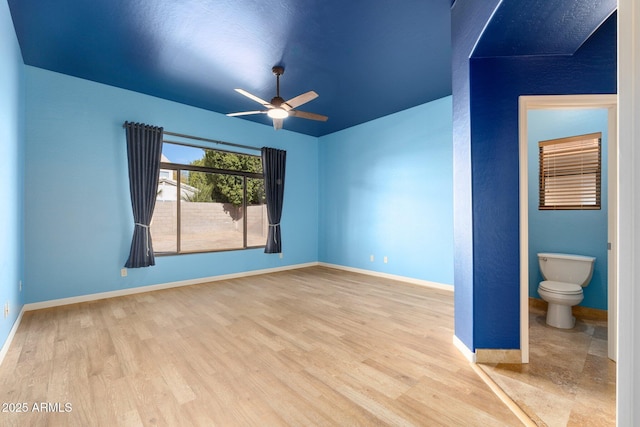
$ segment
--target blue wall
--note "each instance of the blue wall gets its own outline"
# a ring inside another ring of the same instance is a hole
[[[476,308],[474,297],[474,240],[472,170],[471,145],[471,115],[470,64],[469,60],[486,24],[501,0],[467,1],[457,0],[452,7],[452,58],[453,146],[454,196],[454,271],[455,291],[454,298],[455,336],[459,339],[471,350],[475,349],[474,321]]]
[[[0,203],[1,207],[0,212],[0,312],[3,312],[5,303],[9,302],[10,315],[6,318],[0,313],[0,349],[4,343],[23,305],[23,297],[19,289],[19,282],[23,277],[23,206],[22,202],[24,163],[24,68],[21,54],[6,1],[0,1],[0,184]]]
[[[608,217],[607,213],[608,195],[607,189],[608,183],[607,169],[608,155],[608,111],[604,109],[580,109],[576,110],[531,110],[528,114],[528,144],[529,198],[529,296],[540,298],[536,288],[542,279],[538,263],[537,252],[556,252],[595,256],[596,260],[593,277],[590,283],[584,290],[584,299],[580,305],[605,310],[607,309],[607,253]],[[601,210],[569,210],[551,211],[538,209],[539,197],[539,175],[538,142],[546,140],[591,133],[602,132],[602,186]]]
[[[345,266],[387,273],[453,285],[453,210],[451,97],[447,97],[320,138],[320,261]],[[383,263],[384,255],[388,257],[388,264]],[[370,262],[370,255],[374,255],[374,262]]]
[[[26,147],[25,204],[25,290],[28,303],[169,282],[318,261],[318,154],[317,139],[283,130],[276,132],[270,127],[133,92],[26,66]],[[216,253],[158,257],[154,267],[129,270],[127,278],[119,275],[128,255],[133,226],[129,194],[125,134],[121,124],[127,120],[163,126],[167,130],[258,147],[269,146],[287,150],[287,167],[282,225],[284,258],[265,254],[262,249]]]
[[[321,261],[449,284],[453,283],[451,101],[449,97],[321,138],[310,137],[241,120],[132,92],[28,66],[26,70],[26,129],[25,226],[25,290],[28,303],[149,285],[310,262]],[[155,267],[129,270],[127,278],[119,275],[128,254],[133,224],[129,197],[125,143],[122,123],[127,120],[165,126],[167,130],[260,147],[266,145],[288,150],[283,223],[284,258],[263,254],[261,249],[157,258]],[[374,264],[368,260],[371,254],[376,256]],[[390,259],[387,265],[382,262],[384,255]]]
[[[456,334],[470,349],[483,348],[515,349],[520,347],[519,326],[519,206],[518,99],[519,95],[616,93],[616,16],[614,13],[575,54],[563,56],[537,56],[474,58],[469,59],[470,75],[470,143],[473,237],[462,242],[460,252],[456,241],[456,265],[465,263],[459,257],[469,260],[468,243],[472,244],[473,283],[458,282],[456,269],[456,294],[460,290],[467,298],[463,300],[456,297]],[[458,322],[470,309],[473,314],[473,322]],[[454,156],[454,170],[465,165]],[[456,192],[454,203],[459,200]],[[456,110],[454,103],[454,127]],[[454,151],[456,137],[454,132]],[[473,295],[469,298],[470,289]]]

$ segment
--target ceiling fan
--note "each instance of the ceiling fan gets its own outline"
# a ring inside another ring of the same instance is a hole
[[[329,118],[323,115],[307,112],[295,110],[295,108],[312,100],[320,96],[314,91],[309,91],[286,101],[280,96],[280,77],[284,72],[284,67],[280,66],[275,66],[271,69],[277,80],[277,89],[276,96],[272,98],[270,103],[242,89],[234,89],[239,93],[261,104],[266,109],[232,113],[226,115],[231,117],[256,114],[266,114],[273,119],[273,125],[276,130],[281,129],[283,124],[283,120],[289,116],[321,121],[325,121]]]

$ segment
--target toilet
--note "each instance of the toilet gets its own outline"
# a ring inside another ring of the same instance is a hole
[[[582,288],[587,286],[591,280],[596,257],[555,253],[538,253],[538,258],[540,270],[544,279],[539,285],[538,290],[540,297],[548,303],[546,323],[551,326],[563,329],[572,329],[575,324],[575,318],[572,314],[572,306],[579,304],[584,298]]]

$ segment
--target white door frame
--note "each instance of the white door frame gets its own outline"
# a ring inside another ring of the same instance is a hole
[[[618,191],[617,185],[618,175],[617,160],[617,95],[560,95],[520,96],[519,101],[519,142],[520,200],[520,343],[522,363],[529,363],[529,283],[528,188],[528,124],[527,119],[529,110],[540,109],[557,109],[602,108],[608,110],[608,239],[611,248],[608,252],[608,355],[611,360],[617,360],[617,267],[617,227]]]

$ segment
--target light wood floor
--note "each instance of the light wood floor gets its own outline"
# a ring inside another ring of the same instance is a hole
[[[0,413],[0,425],[103,426],[129,425],[202,426],[331,426],[409,425],[426,426],[516,426],[522,424],[490,390],[453,345],[453,295],[447,292],[319,267],[173,289],[36,311],[26,313],[0,370],[0,402],[27,403],[28,413]],[[43,402],[59,412],[33,412],[33,406]]]

